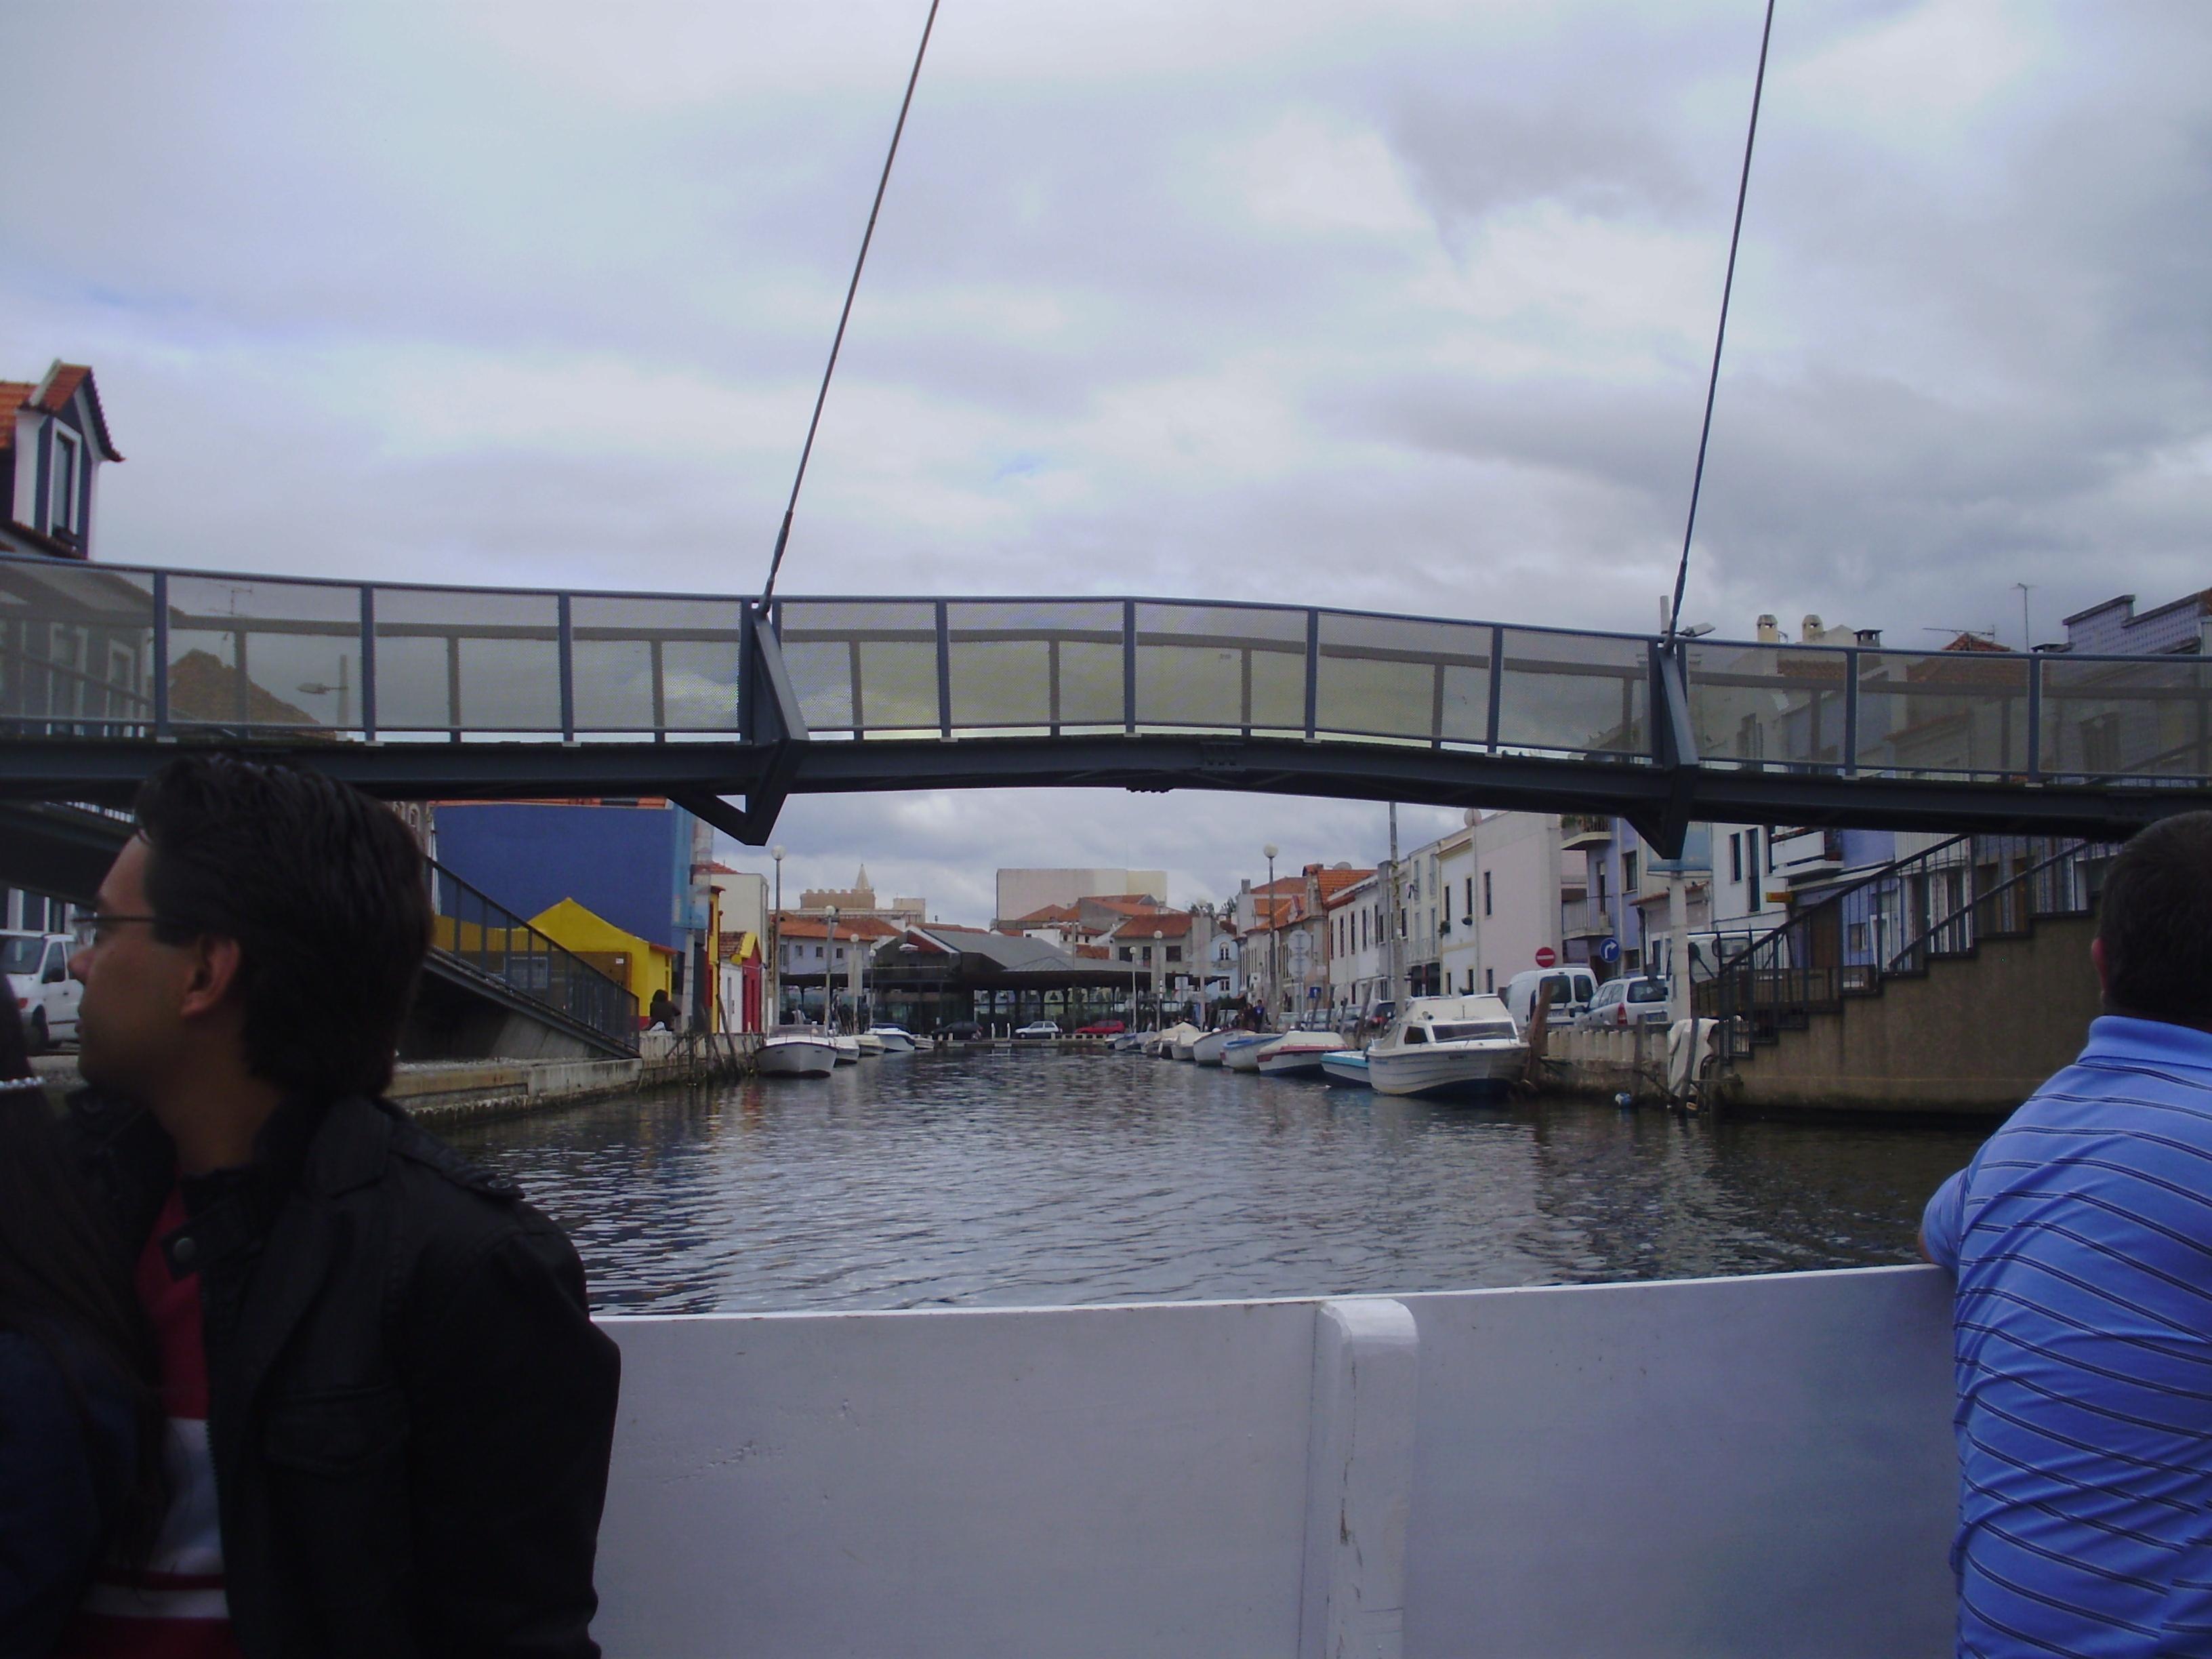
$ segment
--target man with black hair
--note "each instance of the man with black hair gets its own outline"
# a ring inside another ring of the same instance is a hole
[[[2092,958],[2104,989],[2104,1010],[2077,1060],[2049,1080],[1931,1200],[1923,1219],[1923,1250],[1955,1275],[1954,1335],[1961,1516],[1952,1559],[1960,1587],[1958,1650],[1961,1655],[2212,1655],[2212,811],[2162,819],[2130,841],[2106,875]]]
[[[71,966],[84,981],[76,1131],[137,1257],[137,1284],[162,1352],[176,1496],[153,1583],[98,1588],[66,1653],[280,1656],[594,1656],[592,1565],[612,1433],[619,1357],[587,1316],[582,1270],[568,1240],[510,1184],[465,1162],[381,1097],[432,927],[422,860],[407,830],[382,805],[313,773],[210,755],[171,761],[139,793],[135,835],[104,880]]]

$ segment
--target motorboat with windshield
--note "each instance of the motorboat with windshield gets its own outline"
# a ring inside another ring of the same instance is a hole
[[[918,1045],[915,1036],[896,1024],[879,1024],[870,1026],[868,1034],[879,1041],[884,1054],[913,1052]]]
[[[1489,1097],[1503,1094],[1526,1070],[1528,1048],[1504,1001],[1495,994],[1416,998],[1407,1003],[1386,1036],[1366,1049],[1369,1086],[1386,1095]]]
[[[757,1058],[757,1070],[761,1076],[819,1077],[830,1075],[838,1062],[834,1036],[823,1028],[809,1025],[789,1025],[772,1029],[764,1039]]]

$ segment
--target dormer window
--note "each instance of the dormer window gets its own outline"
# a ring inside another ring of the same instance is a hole
[[[82,441],[75,432],[56,422],[53,428],[50,477],[49,514],[50,533],[74,535],[79,529],[80,481],[82,476]]]

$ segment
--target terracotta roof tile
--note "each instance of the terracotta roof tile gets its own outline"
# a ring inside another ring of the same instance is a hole
[[[13,448],[15,413],[30,398],[36,388],[30,383],[0,380],[0,451]]]

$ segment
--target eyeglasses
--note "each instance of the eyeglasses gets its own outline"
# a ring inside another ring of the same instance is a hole
[[[80,949],[101,943],[107,929],[121,925],[140,923],[158,926],[162,919],[150,915],[82,914],[73,921],[72,933],[75,945]]]

